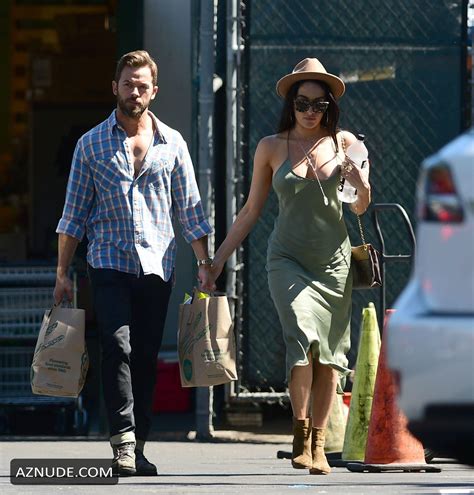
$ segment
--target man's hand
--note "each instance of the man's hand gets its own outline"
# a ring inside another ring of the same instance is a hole
[[[200,285],[199,289],[203,292],[207,293],[212,292],[216,290],[216,286],[215,282],[220,273],[216,274],[216,268],[212,265],[200,265],[198,272],[198,280]]]
[[[55,304],[60,304],[64,297],[71,302],[73,301],[73,285],[71,279],[67,276],[68,268],[70,265],[79,241],[78,239],[65,234],[59,234],[58,245],[58,262],[56,274],[56,283],[53,295]]]
[[[53,294],[55,304],[59,305],[62,301],[65,298],[71,302],[72,302],[73,298],[73,285],[71,280],[66,274],[58,273],[56,279],[56,283]]]

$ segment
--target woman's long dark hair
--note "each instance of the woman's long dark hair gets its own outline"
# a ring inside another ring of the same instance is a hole
[[[336,151],[338,151],[338,144],[336,134],[338,130],[339,108],[337,103],[328,86],[324,81],[309,79],[298,81],[292,85],[286,94],[277,132],[280,133],[291,130],[295,125],[296,121],[294,111],[294,100],[296,97],[299,87],[306,82],[315,82],[321,86],[325,92],[325,97],[329,102],[329,106],[324,115],[321,126],[327,129],[336,146]]]

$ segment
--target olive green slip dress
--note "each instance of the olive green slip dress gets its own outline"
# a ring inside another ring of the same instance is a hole
[[[351,246],[343,216],[342,205],[337,197],[336,192],[340,176],[339,168],[327,179],[319,181],[329,201],[326,207],[317,179],[299,177],[293,171],[288,157],[273,176],[273,187],[278,197],[279,213],[269,240],[267,255],[267,266],[269,289],[281,323],[286,349],[286,380],[290,380],[292,367],[308,364],[307,353],[311,351],[313,358],[319,358],[320,363],[329,365],[340,373],[340,387],[344,385],[346,375],[350,373],[346,355],[350,347],[350,332],[352,275],[350,271]]]

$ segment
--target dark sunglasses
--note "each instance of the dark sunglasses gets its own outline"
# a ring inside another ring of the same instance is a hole
[[[295,106],[295,110],[302,113],[306,112],[311,108],[314,113],[324,113],[327,109],[330,103],[326,101],[316,100],[309,101],[308,99],[296,98],[294,101]]]

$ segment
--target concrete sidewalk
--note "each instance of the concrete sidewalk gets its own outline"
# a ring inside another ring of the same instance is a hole
[[[325,493],[351,495],[371,494],[474,493],[474,470],[464,466],[442,463],[442,473],[400,473],[366,474],[352,473],[343,468],[334,468],[330,476],[310,476],[306,470],[293,470],[288,459],[277,459],[277,450],[291,450],[290,437],[283,435],[260,435],[238,432],[219,432],[215,442],[182,441],[178,442],[151,441],[144,450],[147,457],[158,465],[160,476],[151,478],[141,477],[120,478],[118,486],[77,486],[72,485],[50,486],[11,486],[9,479],[10,459],[18,458],[111,458],[111,451],[106,441],[80,441],[48,440],[2,441],[0,448],[0,493],[40,494],[67,493],[127,494],[144,493],[188,494],[195,493],[209,494],[290,493],[295,490],[311,493]]]

